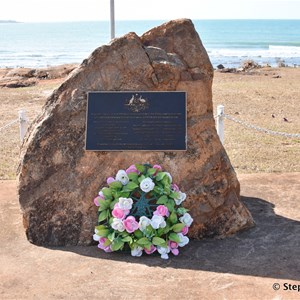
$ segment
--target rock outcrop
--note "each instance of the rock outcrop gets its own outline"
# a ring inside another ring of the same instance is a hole
[[[30,68],[21,68],[11,69],[13,68],[2,69],[0,73],[0,87],[12,88],[16,88],[33,86],[37,84],[39,80],[50,79],[54,79],[61,78],[66,76],[78,66],[74,64],[65,64],[65,65],[43,68],[38,69]]]
[[[252,216],[240,201],[239,190],[239,183],[225,151],[217,135],[213,116],[212,95],[213,69],[201,41],[190,20],[182,19],[164,24],[151,30],[140,37],[133,32],[114,40],[109,44],[96,49],[47,100],[42,113],[31,126],[21,151],[21,163],[19,169],[19,200],[22,208],[27,237],[32,242],[39,245],[87,245],[91,243],[93,230],[97,220],[97,209],[92,202],[100,187],[105,185],[106,177],[116,173],[117,169],[123,169],[134,163],[160,164],[173,175],[173,179],[188,195],[185,206],[189,208],[194,221],[189,233],[190,238],[198,238],[216,236],[226,236],[253,225]],[[169,91],[178,90],[187,92],[188,128],[188,149],[184,152],[88,152],[84,150],[85,135],[87,91],[122,91]]]

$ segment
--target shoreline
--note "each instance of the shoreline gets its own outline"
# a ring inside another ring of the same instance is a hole
[[[75,68],[77,68],[79,64],[62,64],[64,65],[52,66],[54,67],[40,68],[0,68],[0,87],[11,88],[19,88],[33,86],[37,85],[41,81],[48,80],[63,79],[67,77]]]
[[[43,81],[47,80],[65,79],[73,70],[77,68],[81,64],[72,63],[74,64],[64,64],[53,66],[32,68],[22,67],[10,67],[0,68],[0,88],[18,88],[34,86],[38,84]],[[214,69],[214,73],[228,73],[250,75],[266,71],[268,72],[272,71],[277,72],[284,69],[295,69],[300,68],[300,65],[295,66],[288,66],[283,63],[277,66],[265,65],[260,65],[252,60],[244,60],[239,67],[227,67],[226,63],[217,65]]]

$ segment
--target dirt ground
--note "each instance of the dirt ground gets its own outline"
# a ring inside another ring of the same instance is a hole
[[[191,241],[178,256],[165,261],[156,256],[143,256],[135,259],[128,254],[121,253],[105,254],[95,247],[74,247],[54,248],[38,247],[28,242],[24,234],[17,196],[16,181],[0,181],[0,299],[156,299],[239,299],[243,300],[248,299],[300,299],[300,282],[300,173],[280,174],[239,174],[242,200],[251,212],[256,223],[255,227],[225,239],[206,239],[198,241]]]

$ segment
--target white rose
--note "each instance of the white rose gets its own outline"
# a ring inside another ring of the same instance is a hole
[[[142,180],[140,184],[140,187],[142,191],[147,193],[148,192],[149,192],[154,189],[155,185],[155,184],[152,180],[151,178],[146,178]]]
[[[138,246],[137,246],[135,247],[131,250],[131,255],[134,256],[138,257],[142,255],[143,250],[144,249]]]
[[[180,221],[189,227],[190,227],[193,221],[193,219],[189,213],[185,213],[182,217],[179,218]]]
[[[172,182],[172,177],[170,173],[169,172],[165,172],[165,174],[169,177],[170,181],[171,184]]]
[[[99,236],[96,234],[93,235],[93,240],[95,241],[99,241],[100,240],[100,236]]]
[[[182,233],[177,233],[178,238],[179,236],[180,242],[177,244],[181,247],[183,247],[189,243],[189,239],[186,235],[185,237]]]
[[[120,231],[118,232],[123,232],[125,230],[122,220],[118,219],[119,218],[114,218],[112,224],[111,222],[111,227],[115,230]]]
[[[116,180],[122,183],[122,185],[126,185],[129,181],[129,178],[126,172],[124,171],[126,170],[120,170],[117,172],[116,179]]]
[[[155,229],[162,228],[166,227],[166,223],[164,219],[164,217],[158,215],[154,215],[151,220],[151,226]]]
[[[179,193],[179,197],[175,199],[174,200],[176,204],[176,205],[180,205],[186,198],[186,194],[180,191],[177,193]]]
[[[167,259],[169,258],[168,253],[170,252],[170,248],[168,246],[167,248],[165,247],[157,246],[157,251],[161,254],[161,258],[163,259]]]
[[[148,226],[151,224],[151,220],[148,218],[144,216],[142,216],[141,218],[140,216],[139,225],[139,229],[143,232],[146,228]]]
[[[120,197],[119,200],[119,208],[123,210],[130,210],[132,208],[133,200],[130,198],[124,198]]]

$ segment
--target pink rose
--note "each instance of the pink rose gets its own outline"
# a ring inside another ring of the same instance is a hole
[[[171,187],[172,191],[177,192],[181,191],[180,190],[179,187],[175,184],[171,184]]]
[[[94,198],[94,204],[97,206],[99,206],[99,201],[101,200],[105,200],[105,198],[102,191],[100,191],[98,196]]]
[[[106,252],[112,252],[111,247],[110,249],[110,245],[108,246],[104,246],[104,245],[107,240],[107,238],[103,237],[102,236],[99,240],[98,248],[99,248],[105,251]]]
[[[157,249],[154,245],[151,245],[151,246],[150,250],[149,250],[145,248],[144,249],[145,253],[150,255],[150,254],[154,253]]]
[[[177,248],[175,249],[171,249],[171,251],[173,254],[173,255],[177,256],[179,254],[179,250]]]
[[[128,233],[132,233],[139,228],[139,224],[135,219],[135,217],[131,216],[127,217],[123,222],[123,226],[124,224],[125,229]]]
[[[177,243],[173,241],[169,241],[169,246],[171,249],[175,249],[178,248],[178,243]]]
[[[119,207],[119,203],[117,203],[114,205],[114,209],[112,211],[112,215],[116,218],[121,219],[125,218],[125,216],[129,214],[130,210],[124,210]]]
[[[95,199],[94,197],[94,203],[98,208],[99,206],[99,200],[101,199],[98,195]]]
[[[186,227],[183,227],[182,231],[181,231],[183,235],[186,235],[187,234],[189,230],[188,226],[184,226]]]
[[[125,172],[128,174],[131,173],[135,173],[139,174],[139,172],[135,166],[136,165],[131,165],[128,169],[127,168]]]
[[[154,165],[153,168],[159,170],[157,171],[162,171],[162,167],[159,165]]]
[[[156,171],[154,175],[152,176],[154,176],[160,171],[162,171],[162,167],[159,165],[154,165],[153,168],[157,170]]]
[[[107,178],[107,183],[108,185],[115,181],[116,180],[112,177],[108,177],[110,178]]]
[[[167,207],[163,205],[159,205],[156,209],[156,211],[152,214],[164,217],[165,216],[169,216],[169,212]]]
[[[177,243],[173,241],[169,241],[168,244],[169,247],[171,252],[173,253],[173,255],[177,256],[179,254],[178,245],[179,247],[178,243]]]

